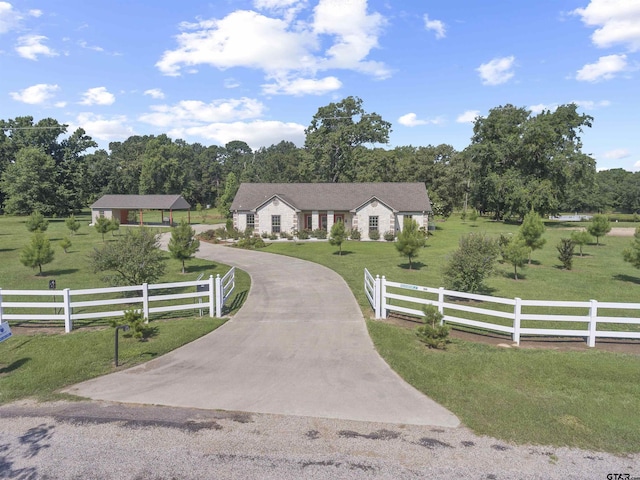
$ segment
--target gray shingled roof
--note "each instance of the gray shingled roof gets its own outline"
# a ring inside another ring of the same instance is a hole
[[[424,183],[414,183],[245,183],[241,184],[231,206],[232,211],[238,210],[253,211],[267,200],[276,195],[299,210],[309,211],[319,210],[349,211],[359,207],[374,197],[396,211],[411,212],[431,211],[431,205]]]
[[[162,210],[181,210],[190,209],[190,204],[180,195],[104,195],[93,204],[91,206],[92,209],[98,209],[102,208],[109,209],[139,209]]]

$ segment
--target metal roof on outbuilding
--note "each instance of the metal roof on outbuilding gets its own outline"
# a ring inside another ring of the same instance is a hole
[[[186,210],[191,208],[190,204],[180,195],[104,195],[93,204],[91,206],[92,209],[132,209],[155,210]]]
[[[431,205],[426,188],[424,183],[419,182],[403,183],[380,183],[242,183],[239,188],[231,207],[231,211],[252,211],[275,195],[284,199],[298,210],[305,211],[318,210],[349,211],[356,209],[375,197],[396,211],[405,212],[431,212]]]

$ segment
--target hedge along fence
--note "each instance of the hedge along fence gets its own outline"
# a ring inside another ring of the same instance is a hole
[[[201,315],[207,309],[210,316],[222,317],[224,305],[235,288],[235,268],[231,268],[223,277],[218,276],[202,280],[156,284],[77,290],[65,289],[60,291],[50,290],[0,290],[0,322],[5,322],[10,320],[22,322],[43,322],[53,324],[64,324],[65,332],[71,332],[76,321],[116,317],[124,315],[124,311],[130,309],[139,309],[147,322],[152,314],[189,310],[199,310]],[[7,297],[17,297],[16,301],[7,301]],[[34,313],[48,310],[54,313]],[[31,301],[25,301],[25,297],[35,298]],[[101,296],[108,296],[113,298],[95,298]],[[191,287],[196,287],[191,291],[185,291]],[[53,297],[53,301],[45,300]],[[91,299],[82,300],[82,297]]]
[[[510,334],[514,342],[519,345],[521,336],[585,337],[589,347],[594,347],[597,338],[640,339],[640,303],[622,303],[590,301],[557,301],[512,299],[482,295],[388,281],[385,277],[374,276],[365,268],[364,277],[365,293],[375,313],[375,318],[386,318],[391,311],[419,317],[423,316],[422,305],[434,304],[444,316],[443,321],[454,326],[464,326],[482,330]]]

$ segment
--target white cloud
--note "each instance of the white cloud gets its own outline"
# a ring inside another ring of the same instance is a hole
[[[79,127],[83,128],[92,138],[104,141],[119,141],[124,140],[135,134],[134,129],[130,126],[126,125],[128,121],[127,117],[123,115],[114,116],[107,119],[102,116],[87,112],[79,114],[74,122],[70,122],[70,126],[69,131],[73,131]]]
[[[15,10],[13,8],[11,4],[6,2],[0,2],[0,33],[5,33],[16,28],[22,16]]]
[[[62,108],[66,107],[67,103],[66,101],[59,101],[61,102],[57,102],[53,105],[57,108]]]
[[[80,104],[85,105],[112,105],[115,101],[115,97],[112,93],[108,92],[107,87],[96,87],[89,89],[83,93],[83,98]]]
[[[416,113],[408,113],[398,118],[398,123],[405,126],[412,127],[420,125],[424,125],[428,122],[424,120],[418,120]]]
[[[241,84],[236,79],[232,78],[228,78],[224,80],[224,87],[228,89],[231,89],[239,87]]]
[[[29,10],[28,14],[33,17],[38,18],[41,16],[42,16],[43,12],[41,10],[37,9],[31,9],[33,10]]]
[[[614,54],[611,55],[600,57],[596,63],[586,65],[576,73],[576,79],[580,81],[597,82],[601,80],[609,80],[615,77],[617,73],[624,71],[627,67],[626,54]]]
[[[99,52],[104,52],[104,48],[103,48],[99,46],[93,46],[89,45],[86,41],[80,41],[79,44],[82,48]]]
[[[606,159],[617,160],[630,157],[631,153],[626,149],[613,149],[615,150],[608,151],[603,154]]]
[[[602,107],[607,107],[611,105],[611,102],[607,100],[597,101],[599,102],[588,100],[576,100],[571,103],[575,103],[579,107],[585,110],[593,110]]]
[[[544,104],[540,103],[540,104],[533,105],[528,107],[528,110],[530,110],[532,114],[536,115],[541,113],[544,111],[555,111],[559,105],[555,103],[553,104]]]
[[[299,146],[304,145],[305,133],[304,135],[305,126],[295,123],[288,123],[277,121],[270,121],[257,120],[250,122],[214,123],[207,125],[173,130],[168,133],[174,137],[194,136],[212,140],[222,145],[234,140],[244,141],[253,149],[276,144],[284,140],[290,141]]]
[[[480,115],[480,111],[476,110],[467,110],[461,114],[457,117],[456,122],[461,123],[474,123],[476,118]]]
[[[26,35],[18,38],[18,43],[15,49],[21,57],[36,61],[38,56],[38,55],[49,56],[56,56],[59,54],[43,43],[45,41],[49,39],[47,37],[39,35]]]
[[[264,94],[277,95],[282,94],[298,96],[311,94],[312,95],[320,95],[340,89],[343,84],[336,77],[331,76],[321,79],[311,79],[299,78],[291,80],[285,79],[277,79],[275,83],[262,85]]]
[[[260,9],[270,9],[268,10],[287,8],[293,6],[300,3],[300,0],[254,0],[254,4],[255,8]]]
[[[442,21],[438,20],[431,20],[427,14],[424,15],[425,28],[428,30],[434,31],[437,39],[445,38],[446,34],[446,25]]]
[[[38,84],[26,88],[17,92],[11,92],[10,94],[13,99],[27,104],[41,104],[53,97],[55,92],[60,89],[58,85],[46,84]]]
[[[178,45],[177,49],[165,51],[156,65],[163,74],[176,76],[181,74],[183,68],[187,69],[200,65],[209,65],[222,70],[235,67],[243,67],[263,70],[267,78],[284,77],[302,78],[316,75],[318,71],[336,68],[359,71],[382,79],[391,74],[385,64],[367,59],[372,49],[378,46],[378,39],[385,21],[381,14],[367,12],[367,0],[338,1],[334,0],[320,0],[314,10],[310,22],[307,16],[286,14],[284,18],[270,17],[253,11],[237,10],[221,19],[213,19],[181,24],[182,32],[176,37]],[[288,7],[297,8],[305,5],[303,1],[297,4],[283,0],[262,0],[255,3],[258,7],[270,9]]]
[[[263,114],[264,105],[257,100],[244,97],[240,99],[217,100],[208,104],[201,101],[191,100],[182,101],[175,105],[158,105],[149,107],[153,112],[144,114],[139,117],[140,121],[161,127],[178,128],[193,126],[200,126],[204,123],[210,123],[229,122],[257,118]]]
[[[514,73],[512,69],[515,61],[515,56],[508,56],[510,57],[495,58],[488,62],[489,63],[482,64],[476,69],[479,73],[484,85],[497,85],[505,83],[513,77]]]
[[[633,0],[591,0],[587,7],[575,9],[573,13],[579,15],[587,26],[598,27],[591,37],[593,42],[597,47],[604,48],[619,44],[626,45],[630,51],[640,51],[640,2]]]
[[[144,95],[146,95],[150,96],[155,99],[162,99],[166,98],[164,93],[161,89],[157,88],[153,89],[149,89],[145,91],[144,90]]]

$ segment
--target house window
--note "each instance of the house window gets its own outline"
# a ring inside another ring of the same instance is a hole
[[[255,215],[253,214],[247,214],[246,217],[246,227],[252,229],[256,228],[255,227]]]
[[[100,210],[99,213],[99,217],[102,218],[105,216],[105,212],[104,210]]]
[[[312,215],[306,215],[305,218],[305,228],[308,230],[312,230],[313,228],[313,222]]]
[[[281,231],[281,216],[279,215],[272,215],[271,217],[272,229],[272,233],[280,233]]]
[[[404,219],[406,220],[407,219],[413,219],[413,215],[404,215]]]
[[[378,219],[380,217],[376,216],[369,216],[369,231],[377,231],[379,226]]]

